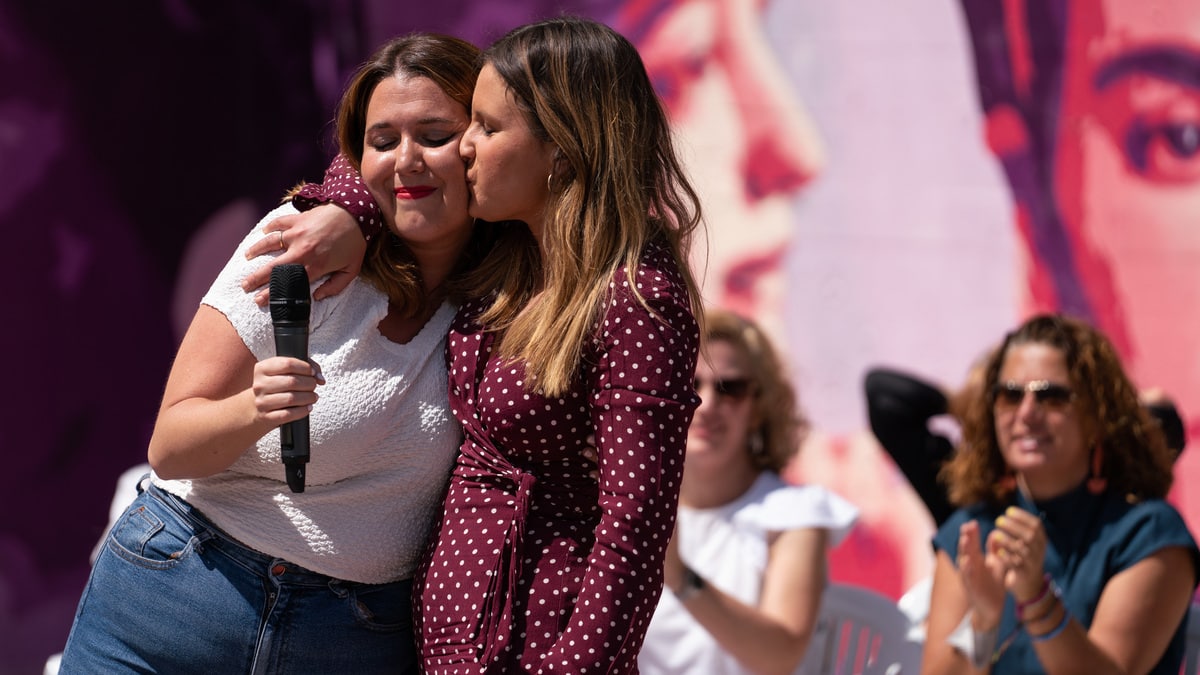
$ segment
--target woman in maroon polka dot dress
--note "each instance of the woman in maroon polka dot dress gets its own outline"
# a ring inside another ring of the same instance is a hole
[[[448,349],[451,405],[466,433],[426,568],[418,610],[424,663],[428,672],[636,672],[636,657],[662,587],[662,565],[675,517],[687,429],[697,402],[692,382],[698,345],[697,293],[686,264],[687,239],[699,222],[699,206],[672,149],[667,121],[634,46],[604,25],[580,19],[552,19],[516,29],[488,49],[472,102],[472,122],[461,143],[471,193],[470,214],[482,220],[525,223],[480,267],[480,286],[495,291],[461,308],[451,330]],[[597,466],[582,456],[590,435],[594,436],[600,479],[588,475]]]

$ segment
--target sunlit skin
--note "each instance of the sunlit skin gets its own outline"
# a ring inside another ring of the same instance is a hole
[[[421,263],[427,285],[437,285],[450,270],[471,233],[465,173],[459,152],[460,139],[467,126],[467,112],[430,79],[417,76],[394,76],[383,79],[376,87],[368,104],[361,171],[364,182],[393,231],[402,237]]]
[[[1054,183],[1056,202],[1084,266],[1083,273],[1101,327],[1115,339],[1134,380],[1142,387],[1159,386],[1176,400],[1193,438],[1200,436],[1200,359],[1192,358],[1200,332],[1200,195],[1200,5],[1189,0],[1165,0],[1146,3],[1133,0],[1070,3],[1059,131],[1057,138]],[[1200,520],[1200,500],[1181,489],[1176,491],[1189,522]],[[1200,472],[1200,459],[1185,451],[1176,468],[1181,476]]]
[[[461,155],[467,166],[467,179],[470,191],[469,211],[473,217],[489,221],[518,220],[527,224],[534,235],[540,240],[548,195],[547,178],[555,168],[554,144],[539,139],[532,133],[524,113],[516,106],[503,80],[491,65],[485,65],[478,78],[472,101],[471,123],[461,143]]]
[[[764,4],[758,0],[686,0],[674,4],[638,45],[648,70],[669,111],[680,141],[680,150],[702,198],[707,227],[708,247],[699,246],[693,262],[703,274],[704,296],[710,301],[760,319],[777,339],[783,286],[783,257],[794,233],[793,202],[801,187],[817,173],[822,162],[822,151],[815,131],[762,27]]]

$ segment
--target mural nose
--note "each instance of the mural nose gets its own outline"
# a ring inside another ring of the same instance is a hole
[[[806,170],[791,150],[790,143],[782,142],[778,136],[763,133],[751,139],[744,156],[743,174],[745,178],[745,189],[749,201],[757,201],[775,194],[786,194],[796,191],[812,177],[812,172]]]

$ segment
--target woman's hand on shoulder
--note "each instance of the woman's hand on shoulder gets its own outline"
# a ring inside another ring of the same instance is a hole
[[[314,292],[314,300],[336,295],[345,289],[361,270],[367,245],[356,220],[349,212],[334,204],[324,204],[305,212],[285,215],[271,221],[263,229],[265,236],[247,250],[246,257],[250,259],[283,249],[280,255],[247,277],[243,283],[243,289],[248,292],[256,291],[255,302],[264,307],[268,301],[271,269],[277,264],[296,263],[303,264],[310,280],[330,275]]]

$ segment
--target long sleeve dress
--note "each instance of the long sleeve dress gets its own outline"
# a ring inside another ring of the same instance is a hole
[[[475,321],[487,301],[464,304],[451,328],[448,351],[451,407],[466,434],[444,503],[445,513],[433,536],[417,602],[418,633],[424,666],[429,673],[637,673],[636,658],[661,591],[665,549],[674,526],[688,424],[699,401],[692,387],[700,334],[672,256],[663,248],[651,245],[644,253],[635,278],[620,270],[611,283],[609,301],[600,314],[569,392],[560,397],[546,397],[527,387],[522,363],[503,362],[491,353],[498,336]],[[596,467],[580,454],[593,434],[599,457],[599,483],[588,474]],[[634,282],[649,310],[630,291]]]

